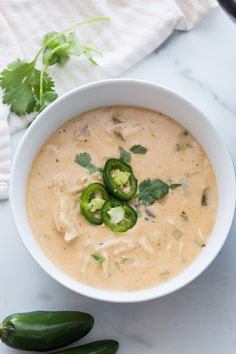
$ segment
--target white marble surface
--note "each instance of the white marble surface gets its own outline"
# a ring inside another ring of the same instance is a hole
[[[46,275],[33,260],[22,244],[13,223],[9,202],[0,202],[0,319],[15,311],[29,311],[37,309],[79,309],[92,313],[95,318],[95,327],[86,340],[109,337],[120,340],[120,354],[236,354],[236,226],[235,222],[223,250],[210,267],[194,282],[181,290],[164,298],[146,303],[125,305],[102,303],[82,297],[64,288]],[[196,29],[189,33],[176,33],[161,48],[123,75],[125,77],[132,77],[154,81],[176,90],[197,104],[213,123],[228,146],[236,163],[236,27],[221,10],[217,9],[204,20]],[[0,344],[0,353],[5,354],[15,353],[15,351]],[[13,144],[15,148],[23,132],[14,135]]]

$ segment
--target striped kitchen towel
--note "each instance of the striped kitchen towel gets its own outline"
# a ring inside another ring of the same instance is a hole
[[[56,90],[60,95],[73,88],[84,83],[96,80],[115,77],[154,50],[175,30],[191,30],[206,13],[216,6],[215,0],[36,0],[0,0],[0,71],[4,68],[7,64],[17,58],[32,59],[40,46],[41,40],[45,33],[51,31],[60,31],[82,20],[94,17],[109,17],[112,21],[91,24],[78,28],[77,33],[82,43],[89,44],[97,48],[103,52],[104,56],[97,59],[99,66],[95,67],[89,62],[82,58],[74,58],[64,65],[63,69],[58,70],[55,66],[49,69],[56,83]],[[7,198],[10,168],[10,142],[9,133],[18,130],[26,125],[30,117],[18,117],[9,112],[8,106],[0,104],[0,199]]]

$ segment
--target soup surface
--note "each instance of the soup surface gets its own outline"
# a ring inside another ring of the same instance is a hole
[[[210,161],[197,141],[180,125],[171,119],[157,112],[141,108],[125,106],[112,106],[89,111],[69,121],[54,133],[44,144],[33,162],[29,176],[27,194],[27,210],[33,233],[44,252],[63,272],[82,282],[98,288],[113,290],[135,290],[151,287],[178,274],[191,264],[207,244],[208,237],[213,227],[217,209],[217,191],[215,177]],[[79,200],[82,192],[91,182],[103,183],[102,174],[98,172],[92,173],[74,161],[76,154],[87,152],[95,166],[103,167],[108,158],[120,158],[120,146],[130,154],[133,172],[139,183],[148,178],[152,180],[158,178],[168,184],[181,183],[179,187],[169,191],[167,195],[150,205],[144,205],[136,198],[129,202],[137,211],[138,218],[134,227],[123,233],[115,233],[105,225],[91,225],[80,212]],[[137,143],[147,148],[144,154],[130,153],[130,148]]]

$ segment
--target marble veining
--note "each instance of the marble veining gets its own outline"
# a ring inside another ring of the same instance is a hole
[[[205,84],[201,81],[194,77],[191,71],[192,70],[187,69],[183,69],[185,70],[181,70],[180,72],[184,77],[198,85],[212,96],[214,100],[230,113],[234,115],[236,114],[236,109],[231,107],[220,99],[219,95],[213,91]],[[177,61],[175,61],[176,65],[177,65],[181,64]]]

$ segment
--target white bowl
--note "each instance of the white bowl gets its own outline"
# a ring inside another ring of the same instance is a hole
[[[60,283],[78,293],[96,299],[114,302],[135,302],[153,299],[166,295],[181,288],[193,280],[206,269],[216,256],[222,247],[228,234],[234,216],[236,195],[235,176],[233,164],[227,148],[217,134],[214,128],[203,114],[191,103],[176,93],[152,83],[143,81],[127,79],[114,79],[101,81],[79,87],[59,98],[40,114],[26,132],[17,150],[13,164],[10,185],[10,200],[13,214],[18,231],[27,249],[40,266],[51,276]],[[213,166],[217,180],[218,194],[218,210],[215,224],[206,247],[192,264],[184,271],[177,276],[155,287],[138,291],[124,292],[100,290],[81,283],[73,279],[58,269],[44,253],[37,242],[31,230],[26,211],[26,188],[28,175],[33,159],[44,142],[54,131],[71,118],[83,112],[99,107],[112,105],[130,105],[143,107],[159,111],[171,117],[184,126],[195,137],[205,150]]]

